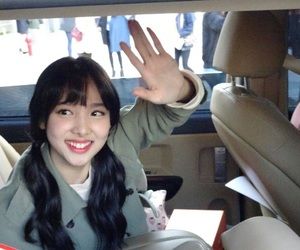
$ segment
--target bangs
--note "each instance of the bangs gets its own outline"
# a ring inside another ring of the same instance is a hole
[[[64,104],[71,104],[75,105],[79,104],[83,106],[86,106],[87,102],[87,90],[89,82],[92,79],[80,79],[76,78],[78,79],[72,79],[67,82],[66,83],[63,91],[60,95],[59,103]]]

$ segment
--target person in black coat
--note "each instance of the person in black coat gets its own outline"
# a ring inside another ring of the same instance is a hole
[[[211,12],[206,12],[203,17],[202,27],[203,25],[202,34],[203,41],[202,44],[202,57],[204,65],[203,67],[206,68],[212,68],[213,58],[215,51],[215,50],[219,37],[225,18],[225,13],[220,11],[213,11]]]

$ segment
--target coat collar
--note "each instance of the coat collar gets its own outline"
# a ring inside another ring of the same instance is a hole
[[[45,162],[46,166],[54,177],[59,187],[61,197],[62,207],[62,218],[64,225],[65,225],[75,217],[79,212],[79,211],[87,206],[87,204],[70,186],[63,178],[59,172],[53,164],[49,152],[49,148],[47,144],[44,144],[41,148],[42,155]],[[34,207],[31,195],[25,186],[24,182],[21,181],[19,186],[8,207],[7,212],[7,216],[16,223],[19,224],[24,218],[27,220],[30,213],[33,211]],[[23,176],[19,177],[22,179]]]

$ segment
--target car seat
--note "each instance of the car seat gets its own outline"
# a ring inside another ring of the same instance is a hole
[[[153,232],[146,233],[138,236],[132,237],[125,239],[123,250],[131,250],[135,249],[144,250],[208,250],[212,248],[198,236],[190,232],[185,231],[181,230],[169,229],[171,230],[165,230]]]
[[[271,215],[277,218],[276,223],[286,223],[295,233],[300,234],[300,169],[299,165],[300,159],[300,134],[275,104],[263,97],[257,95],[246,87],[250,79],[268,77],[281,71],[287,50],[284,29],[276,17],[269,11],[247,11],[243,12],[229,12],[225,21],[214,56],[214,67],[232,76],[232,83],[220,83],[214,87],[211,99],[212,120],[219,136],[245,175],[274,211],[270,214],[263,210],[263,215]],[[247,222],[241,222],[249,225],[244,228],[245,238],[259,229],[259,225],[252,227],[253,223]],[[236,84],[235,79],[239,77],[246,80],[245,86]],[[266,239],[263,234],[255,240]],[[233,234],[236,236],[235,240],[239,240],[238,234]],[[267,219],[258,217],[258,221]],[[296,236],[298,247],[300,242]],[[228,247],[225,249],[239,249]],[[244,247],[243,249],[257,249]],[[273,243],[273,248],[268,249],[276,249]],[[271,232],[272,228],[267,233]]]
[[[16,162],[20,157],[19,153],[0,135],[0,163],[1,161],[0,168],[0,187],[5,184],[11,172],[13,167]]]

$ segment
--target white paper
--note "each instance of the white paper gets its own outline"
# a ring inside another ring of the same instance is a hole
[[[225,186],[232,189],[237,192],[242,194],[252,199],[268,209],[275,214],[276,214],[274,211],[262,196],[255,188],[249,180],[244,176],[240,176],[236,178],[225,184]]]

